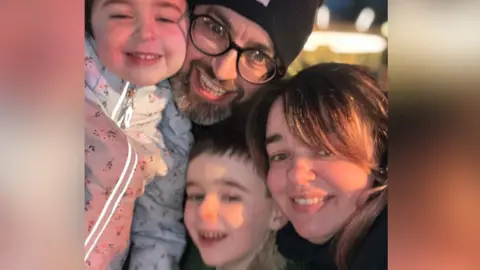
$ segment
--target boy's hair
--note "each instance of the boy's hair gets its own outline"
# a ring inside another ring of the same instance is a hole
[[[241,160],[252,163],[252,160],[246,139],[246,115],[243,111],[248,111],[248,105],[244,105],[242,111],[238,110],[230,117],[223,121],[211,126],[202,127],[196,135],[196,140],[190,152],[190,161],[202,154],[208,154],[240,158]],[[247,270],[281,270],[285,268],[286,262],[277,249],[276,242],[276,232],[271,231],[264,245],[247,268]],[[270,193],[267,187],[267,197],[271,199]],[[252,165],[252,169],[259,173],[255,166]],[[266,177],[266,175],[261,175],[261,177]]]
[[[190,155],[189,160],[192,160],[201,154],[226,155],[232,157],[237,157],[249,162],[252,160],[246,139],[246,122],[249,110],[249,104],[247,103],[240,108],[233,111],[232,116],[220,122],[210,126],[197,126],[195,133],[195,142],[190,151]]]

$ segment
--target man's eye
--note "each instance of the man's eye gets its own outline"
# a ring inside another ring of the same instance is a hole
[[[262,65],[267,61],[268,57],[263,53],[259,51],[254,51],[250,56],[251,61],[256,64],[262,64]]]
[[[225,30],[223,26],[215,23],[214,22],[210,22],[208,26],[209,26],[209,29],[217,35],[222,36],[225,34]]]

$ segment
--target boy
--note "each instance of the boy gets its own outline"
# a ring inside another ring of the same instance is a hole
[[[187,197],[184,216],[186,227],[193,241],[200,252],[202,259],[208,266],[220,269],[283,269],[285,263],[275,248],[275,232],[285,224],[285,220],[270,196],[266,186],[265,177],[257,172],[250,157],[246,143],[244,130],[240,128],[236,121],[232,118],[201,133],[191,151],[187,175]],[[200,266],[194,265],[196,270]]]

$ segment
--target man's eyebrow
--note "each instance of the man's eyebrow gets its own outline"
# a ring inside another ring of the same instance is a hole
[[[231,33],[233,30],[232,24],[228,18],[222,14],[217,10],[213,8],[209,8],[206,13],[212,13],[214,18],[219,20],[222,24],[227,27],[228,32]],[[245,47],[257,49],[267,54],[272,55],[275,53],[271,47],[261,43],[257,42],[253,42],[246,45],[248,46]]]
[[[236,181],[232,179],[228,178],[220,178],[222,179],[217,179],[215,182],[219,184],[231,187],[236,188],[248,193],[249,191],[247,188]]]
[[[272,134],[274,135],[267,136],[266,141],[265,139],[265,143],[266,145],[281,141],[282,140],[282,136],[278,134]]]

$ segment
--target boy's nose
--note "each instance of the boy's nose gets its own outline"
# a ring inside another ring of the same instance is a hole
[[[204,222],[215,223],[217,222],[218,218],[219,202],[217,196],[212,195],[214,196],[206,196],[200,207],[199,211],[200,217]]]

